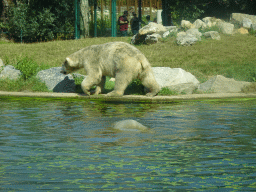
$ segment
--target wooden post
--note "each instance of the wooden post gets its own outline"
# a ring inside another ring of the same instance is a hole
[[[137,10],[138,4],[138,0],[135,0],[135,4],[134,2],[135,8],[135,12],[138,16]]]
[[[109,11],[111,23],[112,23],[112,0],[110,0],[109,4],[110,2],[109,7]]]
[[[116,37],[116,29],[117,31],[116,26],[116,0],[111,0],[111,19],[112,17],[111,22],[111,31],[112,37]]]
[[[101,0],[101,19],[103,22],[103,0]]]
[[[144,1],[142,1],[142,17],[144,14]]]
[[[129,0],[126,0],[127,11],[129,11]],[[130,16],[128,15],[128,16]],[[128,13],[129,14],[129,13]]]
[[[91,22],[95,21],[94,20],[94,17],[93,6],[91,6]]]
[[[152,0],[150,0],[149,5],[150,3],[150,17],[153,22],[152,17]]]
[[[118,16],[120,12],[120,4],[121,4],[120,0],[118,2]]]

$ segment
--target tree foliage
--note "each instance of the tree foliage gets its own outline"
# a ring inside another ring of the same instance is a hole
[[[43,0],[45,1],[37,0],[22,0],[20,1],[15,1],[15,5],[10,8],[9,13],[9,23],[8,21],[9,29],[9,34],[14,40],[18,41],[22,39],[23,41],[27,42],[44,41],[51,40],[55,37],[57,33],[73,32],[74,30],[73,2],[66,0]]]
[[[179,21],[183,19],[190,20],[195,20],[196,18],[200,18],[208,16],[214,16],[218,18],[227,19],[229,19],[231,13],[244,13],[254,15],[256,14],[256,1],[254,0],[193,0],[187,1],[189,0],[178,0],[174,1],[170,1],[169,5],[171,9],[173,17],[173,19]]]
[[[75,15],[74,10],[74,0],[13,0],[13,5],[9,11],[9,15],[8,26],[3,28],[8,28],[9,34],[14,40],[18,41],[22,40],[26,42],[43,41],[51,40],[56,37],[58,33],[67,33],[72,34],[74,30]],[[191,21],[209,16],[214,16],[223,19],[229,19],[231,13],[244,13],[254,15],[256,15],[256,0],[167,0],[170,10],[173,22],[175,25],[180,24],[180,21],[184,19]],[[0,3],[0,11],[3,10],[3,4]],[[88,0],[89,4],[92,5],[93,0]],[[108,0],[103,0],[109,5],[110,1]],[[84,25],[84,28],[89,28],[89,25]],[[85,24],[90,22],[86,20]],[[99,4],[101,1],[97,0]]]

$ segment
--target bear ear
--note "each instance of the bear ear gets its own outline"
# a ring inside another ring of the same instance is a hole
[[[68,56],[66,59],[66,63],[71,67],[73,67],[74,63]]]

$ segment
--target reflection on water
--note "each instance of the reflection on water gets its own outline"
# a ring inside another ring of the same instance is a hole
[[[32,99],[28,100],[15,100],[0,98],[0,191],[137,191],[255,191],[256,187],[256,99],[228,102],[215,102],[199,101],[169,104],[114,104],[78,101],[37,101]],[[146,132],[121,132],[112,128],[113,123],[125,119],[134,119],[151,129]]]

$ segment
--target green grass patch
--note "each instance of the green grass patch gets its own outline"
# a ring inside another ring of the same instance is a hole
[[[172,90],[168,89],[170,88],[164,87],[159,91],[158,95],[161,96],[167,95],[165,96],[172,95],[178,95],[178,93],[176,91]]]
[[[41,92],[50,92],[46,86],[44,82],[43,84],[36,76],[39,71],[46,69],[51,67],[48,65],[41,64],[40,66],[31,58],[27,56],[20,56],[10,59],[10,58],[6,56],[4,60],[6,65],[11,65],[15,67],[16,69],[20,70],[22,74],[20,78],[16,80],[12,80],[8,78],[4,79],[0,79],[0,90],[3,91],[22,91]]]
[[[53,91],[49,91],[46,85],[39,80],[34,76],[30,78],[26,80],[25,80],[22,78],[16,79],[18,80],[4,79],[0,79],[0,90],[3,91],[9,91],[26,92],[51,92]]]
[[[250,29],[249,30],[249,34],[255,36],[256,36],[256,30],[253,30],[252,28]]]
[[[131,81],[133,82],[129,85],[128,86],[126,89],[124,94],[127,95],[145,95],[144,87],[139,79],[135,79],[137,80]]]

